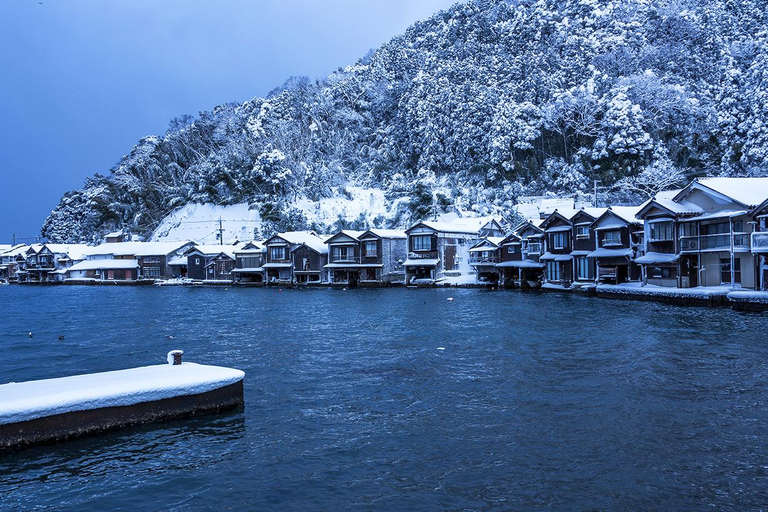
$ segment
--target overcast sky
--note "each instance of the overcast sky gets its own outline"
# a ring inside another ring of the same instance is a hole
[[[9,243],[13,232],[23,242],[34,241],[45,218],[66,191],[81,187],[85,178],[97,172],[104,174],[144,135],[164,133],[173,117],[211,109],[218,104],[263,96],[293,74],[322,78],[337,68],[351,64],[368,51],[404,31],[411,24],[453,4],[457,0],[221,0],[1,0],[0,5],[0,177],[0,244]]]

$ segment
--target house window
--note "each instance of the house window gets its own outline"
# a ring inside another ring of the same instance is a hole
[[[554,249],[565,249],[567,245],[567,233],[556,233],[552,235],[553,245]]]
[[[272,261],[279,260],[286,260],[286,248],[281,246],[282,247],[270,247],[270,257]]]
[[[512,245],[508,247],[508,254],[515,254],[517,251],[517,246]]]
[[[651,271],[651,278],[662,278],[667,279],[676,277],[676,268],[672,267],[653,267]]]
[[[731,263],[730,258],[720,258],[721,278],[721,284],[731,284]],[[734,283],[741,283],[741,277],[740,258],[734,258]]]
[[[432,237],[429,235],[415,235],[411,237],[412,245],[412,250],[417,251],[432,251]]]
[[[650,224],[650,242],[667,241],[673,241],[672,222],[659,222]]]
[[[680,232],[680,236],[683,237],[697,236],[698,234],[697,224],[692,222],[687,223],[681,223],[679,228]]]
[[[576,226],[576,237],[579,238],[588,238],[589,236],[589,228],[588,224],[583,226]]]
[[[577,269],[577,278],[580,280],[590,280],[594,278],[589,258],[585,257],[576,257]]]
[[[194,260],[194,264],[196,265],[200,265],[200,258],[198,257],[197,256]]]
[[[560,281],[560,266],[558,262],[549,261],[546,265],[547,281]]]
[[[620,231],[616,230],[611,231],[604,232],[603,246],[610,246],[621,245],[621,236]]]
[[[354,248],[350,246],[333,246],[332,249],[332,261],[354,261]]]
[[[375,241],[366,241],[364,247],[365,251],[365,255],[368,257],[376,257],[377,255],[377,242]]]

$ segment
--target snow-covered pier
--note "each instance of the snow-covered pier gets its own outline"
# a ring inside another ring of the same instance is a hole
[[[168,354],[168,364],[99,373],[0,385],[0,451],[73,438],[131,425],[232,409],[243,404],[243,384],[244,372],[235,369],[181,362],[182,351],[173,351]]]

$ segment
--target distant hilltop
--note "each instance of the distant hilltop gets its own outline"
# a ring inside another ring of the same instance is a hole
[[[42,226],[42,235],[53,242],[94,241],[108,231],[125,228],[146,238],[170,221],[168,216],[190,204],[243,205],[279,230],[306,229],[314,223],[400,227],[430,215],[459,210],[508,217],[521,196],[566,195],[580,201],[597,198],[604,204],[637,204],[662,189],[681,185],[698,176],[764,176],[768,168],[768,91],[768,35],[764,6],[760,1],[566,0],[478,0],[460,4],[417,24],[356,62],[319,81],[294,76],[267,96],[173,119],[165,135],[144,137],[108,174],[89,177],[82,189],[66,193]],[[376,190],[384,202],[366,210],[346,209],[334,219],[312,219],[307,205],[335,199],[353,200],[358,189]]]

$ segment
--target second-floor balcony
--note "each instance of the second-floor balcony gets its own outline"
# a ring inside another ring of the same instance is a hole
[[[330,254],[330,263],[342,263],[357,264],[361,263],[361,258],[352,254],[347,254],[343,253],[339,254]]]
[[[764,232],[755,232],[751,234],[751,252],[756,253],[768,253],[768,231]]]
[[[524,253],[531,255],[538,255],[542,254],[542,244],[540,243],[528,243],[528,244],[523,250]]]
[[[423,259],[437,259],[438,255],[437,251],[425,251],[421,252],[408,252],[408,260]]]
[[[484,256],[480,254],[474,254],[470,256],[469,261],[470,265],[493,264],[497,263],[500,259],[495,255],[490,255]]]
[[[680,238],[680,248],[682,253],[687,253],[713,251],[730,251],[732,247],[734,251],[750,251],[750,237],[749,233],[739,232],[737,233],[726,233],[695,236],[685,236]]]

